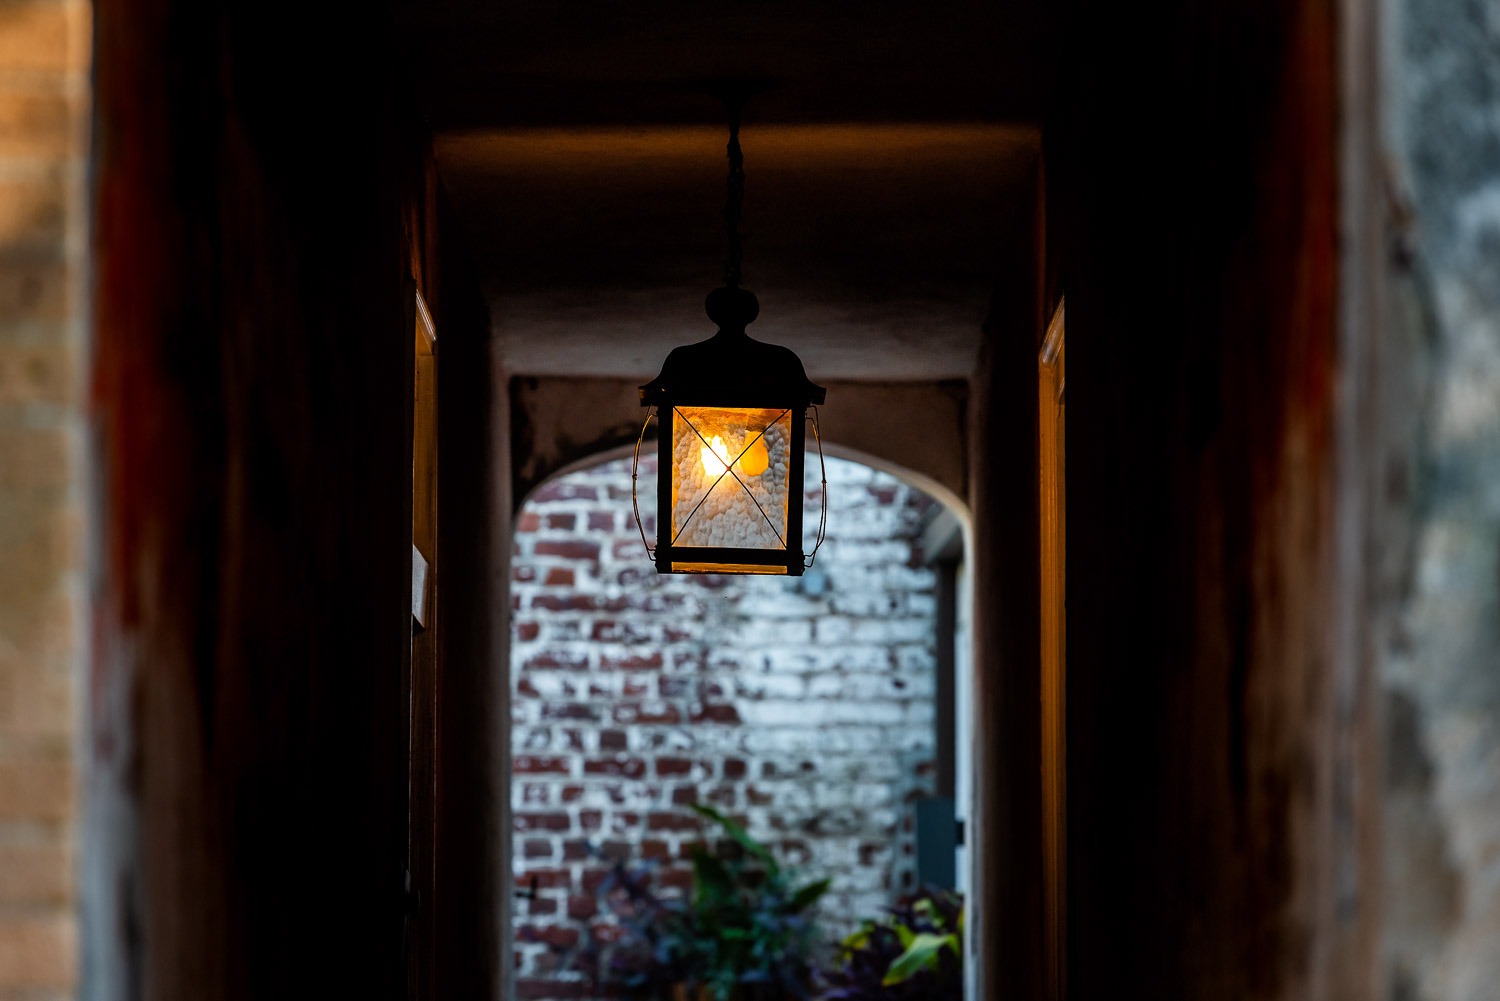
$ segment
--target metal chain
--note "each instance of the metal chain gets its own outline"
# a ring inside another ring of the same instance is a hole
[[[744,175],[743,156],[739,140],[740,112],[738,101],[731,101],[729,107],[729,132],[728,155],[730,166],[727,183],[727,198],[724,213],[728,238],[728,255],[725,266],[725,286],[732,289],[738,288],[741,278],[742,253],[740,229],[741,209],[744,191]]]

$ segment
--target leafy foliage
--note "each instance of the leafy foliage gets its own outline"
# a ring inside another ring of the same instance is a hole
[[[685,981],[707,986],[713,998],[726,1001],[739,985],[763,984],[788,997],[807,997],[811,970],[809,962],[817,927],[807,912],[828,889],[828,878],[798,885],[765,847],[751,838],[739,824],[710,807],[696,805],[691,808],[720,827],[729,842],[713,850],[701,845],[693,849],[694,884],[691,899],[677,920],[668,923]]]
[[[964,912],[962,896],[949,891],[925,889],[921,893],[903,899],[880,921],[866,921],[842,943],[843,964],[841,969],[823,974],[826,987],[819,1001],[942,1001],[962,999]]]
[[[705,990],[714,1001],[729,1001],[730,997],[806,998],[810,995],[811,959],[817,928],[808,911],[828,889],[829,879],[800,883],[736,822],[707,806],[690,807],[725,835],[714,847],[695,845],[692,855],[693,887],[688,899],[663,897],[651,889],[655,868],[650,862],[631,865],[618,860],[598,891],[620,932],[603,937],[599,925],[590,926],[570,965],[589,974],[595,984],[615,984],[638,996],[662,997],[670,985],[682,983]]]

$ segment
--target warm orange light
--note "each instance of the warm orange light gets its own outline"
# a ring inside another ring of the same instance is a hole
[[[727,448],[720,436],[715,435],[708,446],[701,448],[701,461],[704,469],[708,476],[716,479],[726,472],[730,459]]]
[[[745,474],[752,477],[759,476],[766,471],[769,465],[769,454],[762,435],[755,439],[743,452],[737,464],[739,469]]]
[[[704,470],[709,477],[716,479],[724,474],[731,463],[731,455],[721,436],[715,435],[707,446],[700,448],[700,460]],[[761,437],[757,437],[742,453],[735,465],[742,474],[751,477],[761,476],[769,466],[769,453]]]

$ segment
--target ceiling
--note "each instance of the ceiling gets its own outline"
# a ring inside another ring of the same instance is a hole
[[[713,95],[724,79],[758,82],[760,90],[745,106],[744,284],[757,292],[763,309],[751,335],[797,349],[813,379],[909,381],[967,376],[995,278],[1025,261],[1042,95],[1041,21],[1031,3],[936,2],[932,3],[688,2],[633,4],[588,0],[574,3],[403,3],[394,8],[435,142],[438,165],[478,266],[507,370],[521,374],[650,378],[670,348],[714,333],[702,310],[703,295],[722,281],[726,130],[723,104]]]

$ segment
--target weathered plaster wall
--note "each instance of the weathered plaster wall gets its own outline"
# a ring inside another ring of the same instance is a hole
[[[95,4],[92,399],[94,556],[83,866],[84,996],[93,999],[404,998],[409,976],[425,997],[499,997],[503,887],[493,850],[499,831],[496,663],[504,583],[494,580],[490,528],[505,525],[503,414],[494,415],[486,309],[442,222],[437,178],[392,40],[369,5],[102,0]],[[439,552],[441,684],[410,684],[414,278],[431,308],[439,334]],[[425,767],[409,769],[409,743],[426,750]]]
[[[1493,3],[1393,0],[1386,5],[1389,35],[1386,115],[1395,235],[1389,258],[1387,333],[1405,369],[1395,374],[1398,405],[1408,416],[1395,441],[1391,501],[1398,515],[1386,537],[1394,614],[1383,652],[1386,720],[1386,939],[1390,997],[1404,1001],[1489,1001],[1500,985],[1500,8]]]
[[[0,1000],[50,1001],[71,997],[76,980],[75,857],[77,696],[86,625],[83,579],[83,380],[86,316],[86,178],[90,9],[80,0],[33,0],[0,5]]]
[[[682,889],[690,873],[680,860],[707,832],[682,804],[702,801],[745,820],[750,831],[811,878],[829,875],[835,882],[820,911],[828,937],[841,934],[860,918],[873,916],[914,881],[911,799],[931,792],[935,753],[935,579],[916,551],[921,528],[935,502],[892,477],[857,463],[829,458],[829,535],[810,574],[801,578],[662,577],[650,566],[630,510],[630,459],[607,462],[548,481],[522,507],[513,568],[513,807],[517,885],[539,879],[539,897],[515,902],[522,997],[563,996],[578,983],[546,982],[597,913],[594,887],[609,858],[659,859],[658,887]],[[654,456],[643,472],[642,495],[654,498]]]

